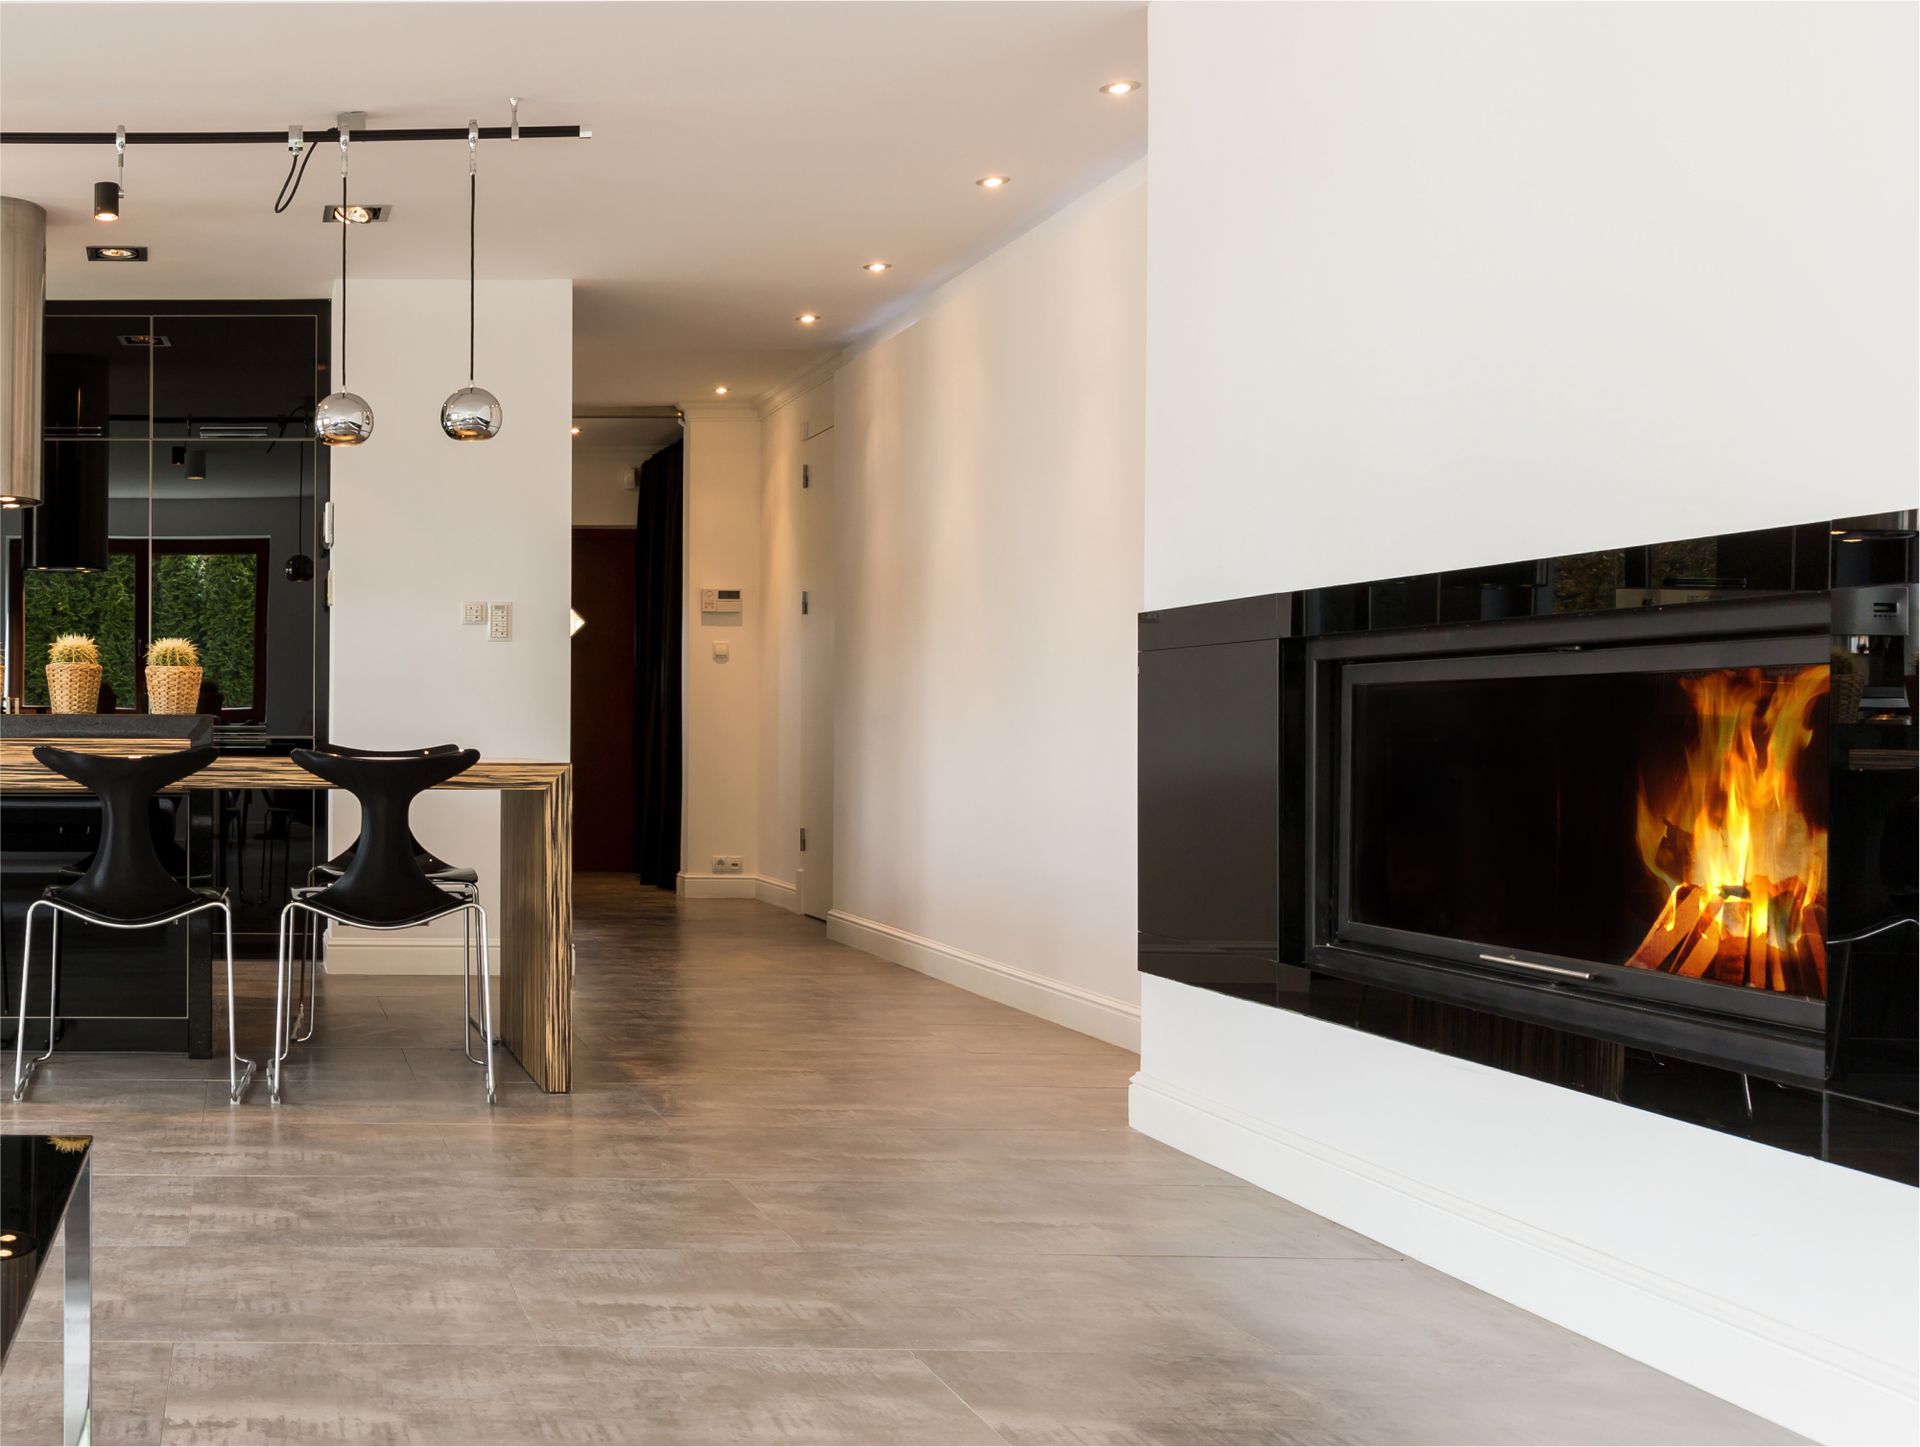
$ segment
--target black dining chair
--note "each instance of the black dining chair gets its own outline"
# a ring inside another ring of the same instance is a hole
[[[207,767],[220,753],[215,746],[129,757],[73,751],[42,745],[32,752],[41,765],[80,784],[99,799],[101,816],[98,847],[76,876],[49,887],[27,908],[12,1099],[21,1100],[34,1069],[53,1055],[57,1014],[60,918],[64,915],[107,928],[128,930],[159,928],[203,911],[218,910],[224,915],[230,1102],[237,1103],[255,1072],[257,1063],[237,1053],[232,909],[227,891],[191,887],[174,877],[160,859],[149,820],[156,792]],[[43,909],[51,915],[47,1048],[38,1058],[26,1059],[26,1027],[34,917]]]
[[[317,1022],[318,988],[318,918],[309,915],[302,931],[299,984],[295,992],[300,1013],[289,1036],[289,1042],[305,1043],[311,1040]],[[472,899],[477,893],[478,875],[475,870],[442,861],[416,839],[409,827],[408,840],[424,873],[436,883]],[[314,752],[359,759],[410,758],[455,754],[461,750],[457,744],[440,744],[413,750],[370,750],[323,742],[314,746]],[[470,917],[463,916],[463,990],[466,1000],[466,1023],[463,1046],[467,1058],[474,1064],[484,1063],[473,1052],[473,1036],[478,1026],[472,1017],[472,949]],[[291,891],[296,898],[313,893],[321,880],[338,880],[351,863],[358,845],[357,839],[331,859],[311,867],[306,888]]]
[[[430,877],[422,865],[409,824],[410,807],[416,795],[465,771],[479,760],[475,750],[371,754],[295,749],[293,762],[325,781],[353,793],[362,808],[361,833],[340,876],[325,887],[297,891],[281,913],[274,1050],[270,1066],[270,1098],[277,1103],[281,1092],[281,1067],[290,1047],[293,1022],[290,995],[293,923],[299,913],[361,929],[386,931],[416,928],[457,913],[478,932],[478,967],[484,1055],[473,1062],[484,1066],[487,1101],[494,1100],[489,944],[486,914],[473,888],[459,885],[457,893]]]

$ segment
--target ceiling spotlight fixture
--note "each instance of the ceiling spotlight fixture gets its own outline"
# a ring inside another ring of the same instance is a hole
[[[1111,97],[1124,97],[1133,93],[1142,88],[1142,82],[1135,80],[1117,80],[1105,84],[1099,87],[1099,93]]]
[[[116,152],[117,180],[99,181],[93,188],[93,216],[96,221],[111,222],[119,220],[124,193],[124,170],[126,143],[125,126],[116,128],[115,146]]]
[[[350,224],[370,224],[387,220],[391,207],[385,204],[362,204],[356,203],[344,205],[329,202],[323,205],[320,219],[325,223],[332,223],[343,220]]]
[[[570,435],[576,437],[582,434],[582,428],[576,425],[570,427]]]
[[[864,264],[862,269],[871,274],[879,274],[891,270],[892,264],[881,260],[875,260]]]
[[[586,620],[577,610],[569,608],[569,637],[577,635],[586,625]]]
[[[440,417],[441,426],[447,436],[457,441],[490,440],[499,433],[503,420],[503,408],[493,393],[474,385],[475,360],[477,268],[477,147],[479,132],[477,120],[470,120],[468,129],[470,210],[469,223],[469,383],[449,396],[443,405]]]
[[[1003,175],[989,175],[977,179],[975,184],[980,187],[989,190],[1001,189],[1010,184],[1011,177]]]
[[[795,318],[797,323],[804,326],[811,326],[816,324],[820,319],[819,315],[811,312],[804,312]]]
[[[313,428],[316,439],[328,446],[353,446],[365,442],[373,430],[374,418],[371,409],[363,398],[347,390],[348,298],[347,244],[352,227],[343,225],[341,229],[341,276],[339,389],[323,398],[315,410]],[[341,165],[341,206],[347,206],[349,129],[343,124],[339,134]]]
[[[728,385],[717,385],[714,389],[715,395],[720,396],[728,395],[731,389]]]
[[[184,466],[185,479],[189,481],[205,481],[207,474],[207,453],[203,450],[191,449],[186,452]]]
[[[144,246],[88,246],[86,250],[87,260],[94,262],[145,262],[148,258],[148,248]]]

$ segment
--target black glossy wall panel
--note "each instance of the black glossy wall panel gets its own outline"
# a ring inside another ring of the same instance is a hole
[[[1279,940],[1278,855],[1280,831],[1279,644],[1271,639],[1144,651],[1140,658],[1140,969],[1268,1003],[1273,999]]]

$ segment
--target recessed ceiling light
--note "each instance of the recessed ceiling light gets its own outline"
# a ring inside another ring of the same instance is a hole
[[[817,323],[820,319],[817,314],[810,312],[803,312],[794,319],[803,326],[811,326]]]
[[[730,386],[724,385],[717,385],[714,389],[715,395],[723,396],[729,394],[730,390]]]
[[[371,224],[388,219],[391,207],[385,204],[349,204],[344,207],[337,203],[323,204],[321,220],[325,223],[337,222],[344,217],[349,224]]]
[[[581,435],[582,429],[576,425],[570,427],[570,435],[578,437],[577,436]]]
[[[891,269],[891,263],[880,260],[875,260],[864,264],[862,269],[867,272],[873,274],[883,273]]]
[[[1099,87],[1099,93],[1115,98],[1127,96],[1142,88],[1142,82],[1135,80],[1117,80],[1105,84]]]
[[[86,251],[88,261],[115,262],[145,262],[148,258],[148,247],[117,245],[115,246],[87,246]]]
[[[977,179],[975,185],[990,190],[1000,189],[1010,184],[1011,178],[1004,175],[989,175]]]

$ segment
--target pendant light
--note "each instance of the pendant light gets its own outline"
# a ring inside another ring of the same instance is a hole
[[[456,441],[489,440],[498,434],[503,420],[503,410],[499,401],[492,393],[473,384],[475,368],[476,296],[477,146],[479,135],[478,121],[470,120],[468,129],[470,204],[469,231],[469,383],[449,396],[443,405],[440,420],[444,432]]]
[[[328,446],[351,446],[365,442],[373,429],[374,417],[370,407],[363,398],[345,389],[348,333],[348,291],[347,258],[348,237],[353,227],[343,221],[340,226],[341,256],[340,356],[337,377],[341,388],[322,399],[315,411],[313,427],[315,438]],[[341,205],[344,214],[347,203],[349,133],[343,124],[339,138],[341,161]]]

